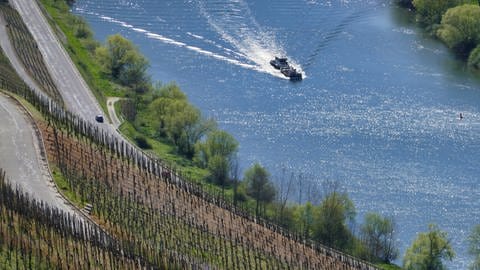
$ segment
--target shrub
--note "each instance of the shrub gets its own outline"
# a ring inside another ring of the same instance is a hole
[[[462,5],[449,9],[442,18],[441,25],[437,32],[437,36],[447,44],[451,48],[461,55],[468,56],[470,52],[480,41],[480,7],[476,5]]]
[[[150,145],[147,140],[144,136],[140,135],[137,135],[134,139],[136,144],[141,148],[144,149],[152,149],[151,143]]]
[[[474,68],[479,69],[480,69],[480,43],[471,53],[468,60],[468,65]]]

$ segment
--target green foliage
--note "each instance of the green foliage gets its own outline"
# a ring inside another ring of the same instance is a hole
[[[122,85],[131,87],[134,91],[142,93],[147,91],[149,84],[149,78],[146,72],[149,66],[148,60],[143,56],[133,44],[132,42],[118,34],[107,37],[106,46],[98,47],[95,52],[97,59],[102,66],[105,73],[110,75],[114,79],[121,83]]]
[[[447,268],[443,264],[443,260],[451,260],[456,256],[447,237],[447,233],[442,231],[436,225],[430,224],[428,232],[419,234],[413,243],[411,247],[407,249],[403,263],[405,270],[442,270]]]
[[[207,133],[215,129],[216,125],[213,120],[208,120],[203,118],[199,110],[190,104],[186,96],[176,84],[169,84],[161,87],[154,87],[154,90],[136,99],[140,99],[135,110],[137,126],[146,125],[147,129],[142,131],[147,133],[151,136],[155,135],[159,138],[165,138],[172,142],[177,148],[178,153],[185,155],[187,158],[192,159],[195,153],[195,144]],[[140,111],[137,116],[137,110]]]
[[[196,152],[195,160],[200,166],[209,170],[210,174],[210,180],[218,185],[220,185],[224,188],[228,180],[229,175],[231,171],[231,164],[236,155],[238,148],[238,143],[233,136],[226,132],[221,130],[216,130],[209,133],[204,143],[199,141],[195,146]]]
[[[368,213],[365,217],[364,223],[361,227],[362,238],[366,246],[372,255],[376,258],[380,259],[384,262],[388,263],[394,260],[398,257],[398,249],[395,242],[394,236],[395,228],[395,224],[392,218],[387,217],[383,217],[376,213]]]
[[[218,156],[224,158],[227,162],[231,160],[235,155],[238,149],[238,143],[233,136],[226,132],[221,130],[217,130],[208,134],[206,141],[197,143],[196,147],[197,151],[196,161],[203,167],[207,167],[210,161],[213,157]]]
[[[463,55],[468,55],[473,48],[480,44],[480,6],[476,5],[461,5],[448,10],[442,18],[441,25],[437,32],[437,36],[451,48]]]
[[[480,69],[480,43],[470,54],[470,55],[468,59],[468,65],[471,67],[478,69]]]
[[[228,167],[229,165],[226,159],[218,155],[214,155],[209,161],[207,169],[209,170],[210,174],[210,175],[209,179],[214,183],[223,187],[221,188],[223,189],[228,179],[229,168]]]
[[[379,264],[376,266],[383,270],[401,270],[402,268],[396,265],[392,264],[386,264],[382,263],[384,264]]]
[[[78,26],[73,22],[77,21],[76,16],[69,12],[70,7],[64,1],[44,0],[40,0],[51,17],[47,17],[47,19],[51,18],[49,22],[53,25],[54,30],[60,28],[66,38],[68,48],[67,51],[88,85],[104,110],[107,112],[105,96],[119,96],[123,95],[125,91],[107,79],[101,71],[102,69],[94,55],[95,49],[100,45],[91,35],[86,38],[78,38]],[[81,27],[89,27],[86,24]]]
[[[152,147],[148,142],[146,138],[142,135],[136,135],[134,139],[136,143],[140,148],[145,149],[152,149]]]
[[[312,237],[313,236],[315,212],[316,211],[315,206],[312,205],[311,202],[307,202],[303,205],[300,205],[293,208],[294,210],[294,215],[297,226],[297,230],[300,231],[301,235],[306,238],[308,239]]]
[[[469,254],[473,256],[474,260],[470,266],[470,270],[480,270],[480,225],[476,225],[478,226],[475,226],[470,235],[468,239],[469,245]]]
[[[353,237],[347,226],[347,221],[353,220],[356,214],[353,203],[352,202],[345,193],[331,192],[323,201],[319,207],[315,224],[314,235],[314,239],[328,246],[344,250],[353,239]]]
[[[256,162],[252,167],[247,170],[244,175],[244,182],[246,186],[246,190],[248,195],[255,199],[256,203],[256,207],[255,214],[258,216],[260,213],[260,205],[264,205],[264,214],[265,212],[265,204],[270,202],[274,199],[276,195],[276,191],[274,186],[270,181],[270,175],[266,169]]]
[[[472,3],[473,0],[440,0],[442,1],[436,0],[413,0],[413,4],[415,8],[417,13],[417,17],[419,21],[429,27],[440,23],[443,15],[448,9],[462,4],[468,3]]]

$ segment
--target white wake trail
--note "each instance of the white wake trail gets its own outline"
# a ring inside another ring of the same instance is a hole
[[[248,60],[256,65],[262,71],[281,78],[286,78],[272,67],[269,63],[275,56],[287,56],[286,50],[277,42],[274,33],[264,30],[262,26],[256,21],[247,3],[242,0],[217,1],[199,0],[197,2],[200,13],[206,20],[215,32],[219,34],[222,39],[236,49],[240,54],[245,56]],[[289,57],[290,63],[301,72],[302,70],[301,66]]]

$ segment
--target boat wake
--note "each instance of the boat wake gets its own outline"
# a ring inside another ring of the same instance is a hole
[[[242,61],[219,54],[194,46],[189,45],[185,43],[148,30],[141,28],[139,28],[120,20],[94,12],[89,12],[79,8],[77,8],[77,12],[95,16],[105,21],[116,24],[129,29],[135,32],[144,34],[148,38],[157,40],[161,42],[179,47],[182,47],[191,51],[236,65],[245,68],[260,71],[258,67],[254,65],[242,62]]]
[[[195,46],[186,43],[146,29],[132,25],[127,22],[108,16],[99,13],[93,12],[77,7],[76,12],[96,17],[104,21],[115,24],[146,36],[147,38],[156,40],[164,43],[183,48],[196,53],[232,64],[243,68],[265,73],[284,79],[286,78],[270,66],[269,62],[276,55],[285,55],[284,51],[278,46],[266,45],[274,40],[273,35],[264,32],[256,31],[249,31],[246,23],[242,23],[238,32],[228,28],[221,21],[230,17],[220,16],[209,18],[208,22],[217,32],[221,33],[221,37],[233,46],[233,50],[225,47],[216,42],[190,32],[185,33],[191,37],[200,40],[219,49],[219,52],[214,52]],[[203,4],[199,4],[202,15],[207,16],[208,9]],[[253,21],[256,29],[260,29],[257,23]],[[292,61],[293,66],[300,67]],[[238,19],[246,20],[243,17]],[[256,37],[257,33],[261,35]]]
[[[277,41],[274,32],[266,30],[256,21],[247,3],[242,0],[216,1],[202,0],[198,0],[197,3],[200,13],[206,20],[210,26],[220,37],[225,42],[231,46],[246,60],[257,67],[260,71],[282,78],[283,76],[268,63],[276,56],[287,56],[286,52],[283,48]],[[291,63],[297,70],[302,71],[301,66],[289,57]]]

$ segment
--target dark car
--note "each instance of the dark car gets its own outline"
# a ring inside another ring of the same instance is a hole
[[[103,115],[96,115],[95,118],[96,121],[100,123],[103,123],[104,122],[104,118]]]

